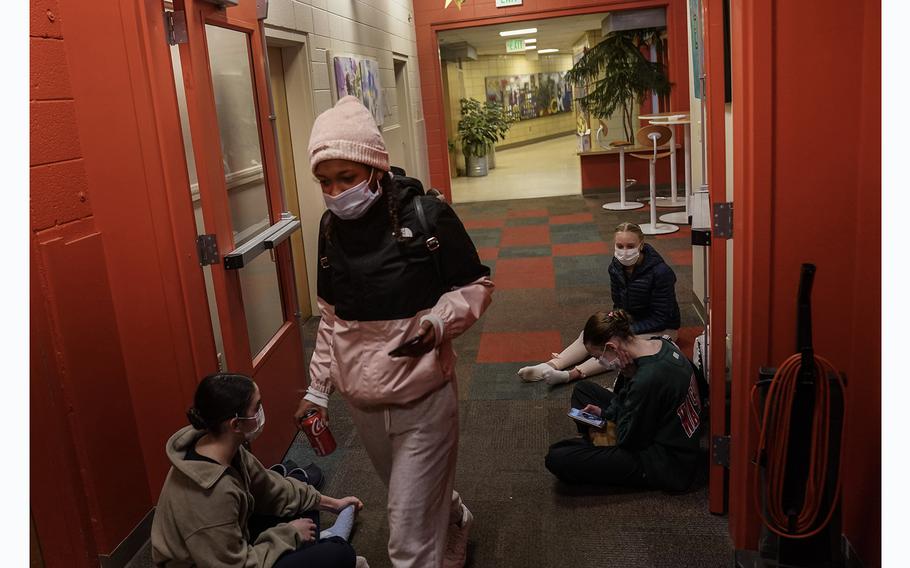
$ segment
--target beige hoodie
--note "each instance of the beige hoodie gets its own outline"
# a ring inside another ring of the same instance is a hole
[[[270,568],[283,553],[294,550],[302,543],[297,532],[290,524],[282,523],[261,533],[255,542],[250,542],[247,524],[252,513],[285,517],[318,507],[321,496],[313,487],[264,468],[257,458],[241,446],[234,462],[240,469],[204,461],[185,460],[186,450],[206,432],[187,426],[176,432],[167,442],[166,451],[172,465],[164,484],[153,521],[151,538],[153,562],[158,566],[177,567],[223,567]]]

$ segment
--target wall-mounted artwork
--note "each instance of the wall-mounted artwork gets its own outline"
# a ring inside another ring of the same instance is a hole
[[[379,62],[374,59],[350,55],[335,55],[333,59],[333,64],[336,100],[348,95],[358,98],[371,112],[378,126],[382,125],[384,121],[385,108],[380,79]]]
[[[491,77],[485,77],[486,100],[502,104],[517,120],[526,120],[571,111],[573,98],[571,84],[565,80],[566,71]]]

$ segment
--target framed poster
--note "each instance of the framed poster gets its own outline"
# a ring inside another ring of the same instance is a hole
[[[379,64],[377,60],[370,58],[353,55],[333,55],[332,60],[332,67],[334,76],[335,96],[335,101],[345,96],[350,95],[358,98],[371,113],[378,127],[384,123],[385,105],[381,84]]]

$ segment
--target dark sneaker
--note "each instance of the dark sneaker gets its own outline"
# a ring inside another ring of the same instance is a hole
[[[304,468],[297,467],[289,471],[287,475],[309,484],[318,490],[322,487],[324,480],[324,476],[322,471],[315,463],[311,463]]]

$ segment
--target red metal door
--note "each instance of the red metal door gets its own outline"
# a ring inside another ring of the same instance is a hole
[[[724,440],[729,433],[727,415],[726,323],[728,310],[727,295],[727,241],[712,231],[712,242],[708,249],[707,316],[708,369],[710,384],[710,445],[712,457],[709,468],[709,511],[719,514],[726,512],[728,501],[728,470],[714,460],[714,440]],[[705,127],[707,174],[706,180],[711,207],[728,201],[726,183],[725,69],[724,64],[724,21],[723,0],[701,0],[701,24],[704,60],[703,69],[705,74],[703,116]]]
[[[253,246],[253,253],[243,256],[242,267],[228,268],[228,256],[259,242],[281,219],[284,206],[270,107],[262,29],[255,0],[240,0],[237,6],[225,8],[200,0],[175,0],[174,12],[186,22],[186,41],[179,45],[179,66],[188,124],[192,153],[188,152],[188,166],[197,186],[190,191],[198,201],[197,224],[216,239],[220,260],[205,269],[215,335],[224,359],[223,369],[251,375],[259,386],[268,416],[267,426],[252,448],[260,459],[267,464],[281,459],[297,433],[291,417],[304,384],[304,367],[289,239],[270,249]]]

